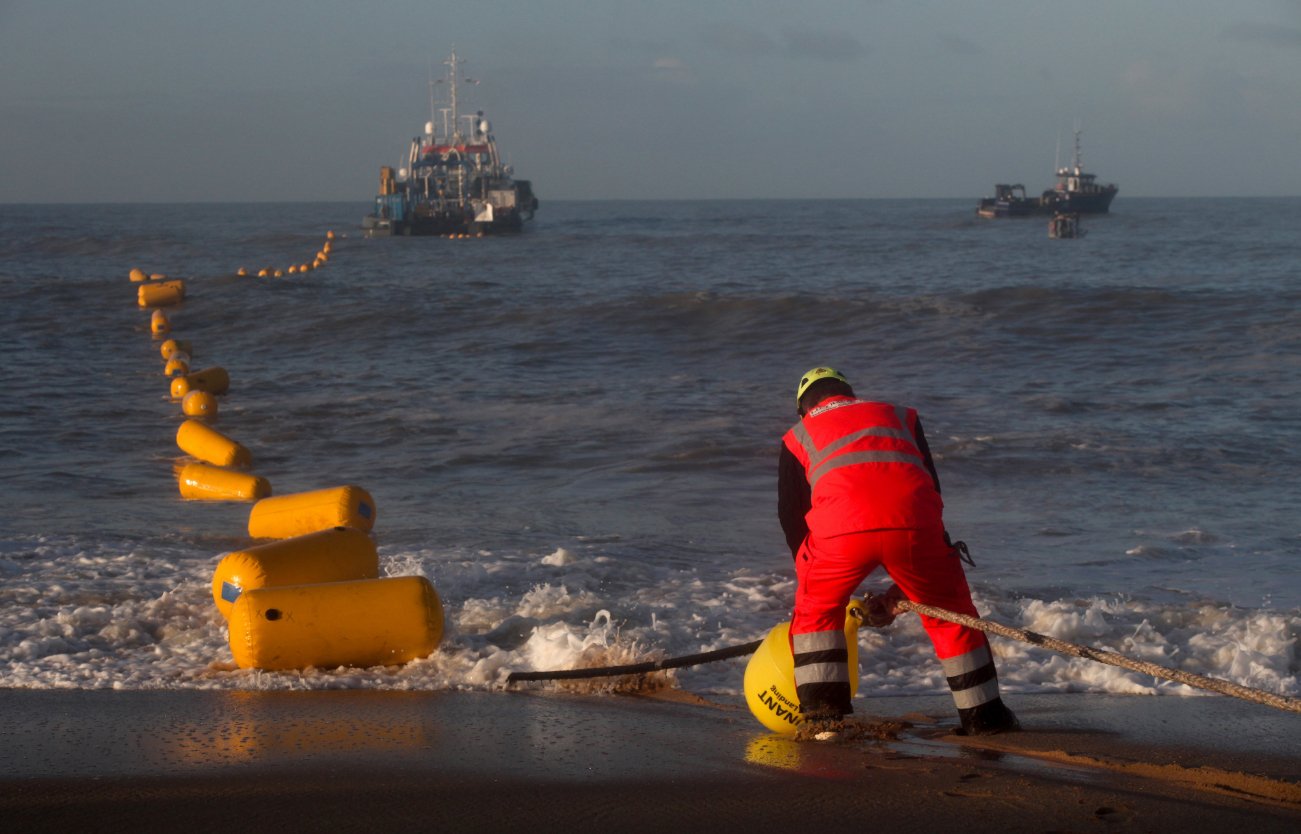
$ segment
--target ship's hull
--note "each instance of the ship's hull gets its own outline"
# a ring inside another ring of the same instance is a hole
[[[1045,193],[1041,201],[1044,205],[1046,210],[1079,214],[1093,214],[1108,213],[1110,205],[1119,190],[1114,187],[1107,187],[1091,192],[1076,192],[1051,190]]]
[[[1028,217],[1043,213],[1037,200],[1024,199],[1008,200],[987,199],[982,199],[977,212],[979,216],[987,218]]]
[[[363,217],[362,228],[365,237],[479,235],[521,232],[526,220],[531,220],[538,206],[529,181],[519,179],[496,191],[496,203],[485,200],[449,201],[430,201],[412,196],[410,189],[376,196],[374,212]]]
[[[431,213],[423,215],[415,213],[402,219],[369,215],[363,218],[362,227],[365,237],[408,236],[433,236],[494,234],[520,232],[523,227],[523,219],[517,212],[507,215],[497,214],[492,221],[479,221],[464,216],[444,213]]]

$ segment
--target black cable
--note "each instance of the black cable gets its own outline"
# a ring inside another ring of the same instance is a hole
[[[641,663],[597,668],[528,672],[511,672],[507,679],[507,683],[526,681],[579,679],[614,676],[649,672],[695,665],[752,654],[762,645],[763,640],[758,641],[697,654]]]

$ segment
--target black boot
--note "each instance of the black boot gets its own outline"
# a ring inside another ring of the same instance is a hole
[[[1000,697],[970,709],[959,709],[959,715],[962,726],[959,735],[989,735],[1020,730],[1020,724],[1013,712],[1005,706]]]

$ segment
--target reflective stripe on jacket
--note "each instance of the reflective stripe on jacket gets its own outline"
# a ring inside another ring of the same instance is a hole
[[[916,440],[917,415],[914,410],[887,403],[871,402],[834,396],[808,412],[782,439],[803,466],[812,491],[811,507],[806,516],[810,531],[822,537],[875,529],[918,529],[942,526],[942,500]]]

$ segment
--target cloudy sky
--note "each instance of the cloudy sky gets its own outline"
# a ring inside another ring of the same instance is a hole
[[[1055,159],[1068,157],[1073,125],[1082,124],[1085,166],[1130,196],[1299,195],[1301,186],[1301,0],[780,0],[207,0],[0,0],[0,202],[370,200],[381,164],[394,164],[428,117],[428,74],[455,48],[479,85],[465,88],[472,106],[487,111],[502,150],[543,199],[980,197],[997,181],[1023,182],[1034,192],[1050,185]]]

